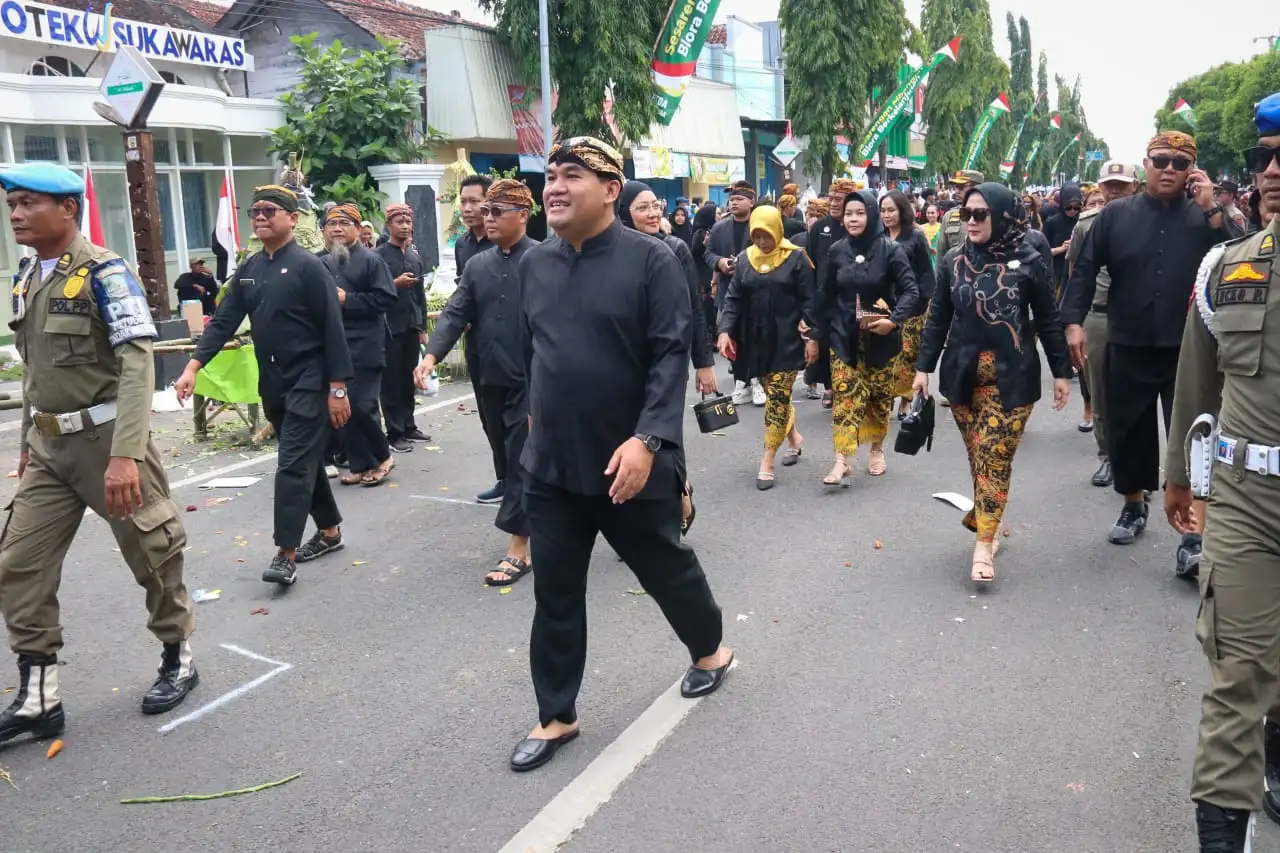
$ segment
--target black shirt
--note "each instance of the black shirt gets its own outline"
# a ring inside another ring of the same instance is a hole
[[[386,312],[397,307],[398,297],[387,265],[371,250],[358,243],[350,247],[350,256],[346,263],[340,264],[326,252],[320,256],[346,295],[342,304],[342,319],[353,365],[358,368],[372,369],[385,367],[386,323]]]
[[[426,302],[423,278],[425,271],[423,261],[413,246],[409,245],[402,249],[389,242],[383,242],[374,250],[387,266],[394,286],[395,279],[406,272],[414,276],[414,282],[408,287],[395,287],[397,295],[397,304],[388,310],[386,317],[389,330],[392,334],[399,334],[411,330],[420,331],[425,330],[425,306]]]
[[[216,297],[219,289],[217,281],[213,276],[206,273],[187,272],[179,276],[175,284],[177,295],[180,301],[200,301],[202,305],[203,315],[210,316],[216,311],[217,306]],[[194,289],[197,285],[204,289],[203,295]]]
[[[456,289],[438,318],[426,351],[441,363],[468,327],[468,351],[472,350],[480,372],[471,378],[479,384],[520,389],[526,381],[521,343],[519,261],[537,242],[525,236],[507,253],[499,247],[479,253],[466,266]]]
[[[335,283],[324,263],[292,240],[271,256],[265,250],[254,253],[241,264],[227,285],[228,290],[193,354],[194,359],[208,365],[248,315],[259,368],[259,395],[281,397],[291,391],[324,391],[330,382],[350,380],[354,372],[344,332]]]
[[[919,292],[915,277],[903,248],[886,235],[881,235],[864,250],[857,250],[847,237],[837,241],[828,252],[825,276],[817,293],[817,325],[820,340],[828,341],[835,354],[848,365],[856,365],[860,362],[859,345],[865,343],[864,364],[872,369],[886,366],[902,349],[901,328],[906,319],[915,316]],[[875,304],[880,300],[890,307],[889,317],[898,327],[884,336],[859,329],[856,312],[859,302],[865,312],[876,312]]]
[[[455,257],[456,275],[460,278],[468,261],[477,254],[492,247],[493,243],[486,236],[476,237],[473,231],[469,230],[455,241]]]
[[[921,316],[926,312],[935,288],[935,276],[933,259],[928,240],[920,228],[912,228],[910,232],[901,232],[895,242],[904,250],[916,280],[918,293],[916,306],[913,316]]]
[[[602,233],[586,241],[580,253],[558,236],[530,249],[520,263],[524,332],[522,336],[532,425],[520,462],[531,476],[578,495],[606,495],[613,481],[603,473],[617,447],[639,432],[662,439],[647,485],[637,498],[676,498],[683,486],[676,463],[683,436],[691,314],[687,282],[674,255],[659,241],[615,222]]]
[[[1237,236],[1224,215],[1222,229],[1210,228],[1202,210],[1191,199],[1181,198],[1165,203],[1144,192],[1106,205],[1098,215],[1071,272],[1063,301],[1063,324],[1081,325],[1094,300],[1097,272],[1105,266],[1111,277],[1108,304],[1109,341],[1118,345],[1144,347],[1180,347],[1194,280],[1201,260],[1212,246]]]
[[[691,249],[684,241],[673,235],[664,235],[658,234],[659,238],[672,250],[680,264],[688,282],[691,306],[695,317],[701,315],[703,310],[699,274]],[[714,366],[714,355],[706,330],[705,323],[692,323],[690,356],[693,367],[699,369]]]
[[[825,280],[830,249],[838,241],[848,236],[839,220],[827,215],[816,222],[809,230],[805,248],[814,267],[814,289],[815,295]]]

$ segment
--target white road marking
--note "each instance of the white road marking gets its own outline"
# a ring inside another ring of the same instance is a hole
[[[274,677],[293,668],[292,664],[277,661],[231,644],[220,644],[222,648],[260,662],[272,665],[274,669],[220,696],[189,714],[165,724],[158,729],[158,733],[165,734],[184,724],[201,718],[215,710],[245,695]]]
[[[434,501],[445,503],[477,506],[481,507],[496,508],[501,504],[484,504],[477,501],[426,495],[411,495],[411,498]]]
[[[499,853],[552,853],[571,838],[645,760],[655,752],[661,743],[703,699],[686,699],[680,696],[678,680],[649,707],[522,829],[500,849]],[[736,659],[731,669],[739,665]]]

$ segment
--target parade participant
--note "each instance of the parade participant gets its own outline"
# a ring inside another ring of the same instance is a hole
[[[386,311],[397,307],[398,296],[387,264],[361,242],[359,234],[360,213],[354,204],[340,204],[326,215],[325,232],[328,248],[321,256],[338,286],[344,331],[354,371],[347,390],[352,415],[341,433],[341,441],[350,469],[339,481],[345,485],[376,486],[382,482],[395,466],[387,439],[381,425],[379,399],[386,360],[385,350],[387,330]]]
[[[940,221],[941,227],[936,241],[935,256],[940,262],[952,248],[959,245],[965,238],[967,232],[964,224],[959,218],[959,210],[958,206],[947,211]],[[985,181],[984,173],[972,170],[964,170],[955,172],[948,184],[954,192],[960,193]]]
[[[219,289],[218,282],[212,274],[203,258],[196,258],[190,261],[189,272],[181,274],[175,283],[175,289],[180,302],[197,301],[201,303],[203,316],[212,316],[217,306],[216,298]]]
[[[917,228],[909,200],[904,193],[895,190],[880,198],[881,221],[888,236],[903,248],[917,282],[918,298],[914,314],[904,322],[902,333],[902,350],[895,363],[895,395],[900,398],[898,420],[903,420],[911,407],[915,362],[919,349],[919,336],[924,324],[929,302],[935,289],[934,265],[930,246],[922,230]]]
[[[1076,368],[1084,367],[1087,338],[1082,325],[1094,301],[1098,271],[1105,266],[1111,275],[1107,309],[1108,331],[1106,378],[1109,458],[1112,464],[1115,491],[1124,496],[1124,506],[1108,537],[1113,544],[1131,544],[1144,530],[1149,516],[1144,494],[1160,487],[1159,422],[1161,412],[1167,428],[1171,408],[1179,346],[1196,271],[1207,250],[1235,233],[1214,200],[1212,184],[1204,172],[1194,167],[1197,148],[1193,136],[1177,131],[1160,132],[1149,142],[1146,161],[1147,192],[1109,203],[1097,217],[1072,271],[1062,315]]]
[[[488,238],[484,221],[478,210],[486,204],[487,192],[494,180],[490,175],[473,174],[462,179],[459,191],[459,205],[462,219],[468,230],[455,242],[455,270],[459,281],[469,260],[480,252],[490,249],[492,244]],[[479,420],[487,438],[491,437],[491,421],[501,424],[502,412],[492,413],[484,408],[481,402],[482,375],[469,336],[464,339],[466,364],[476,401]],[[476,501],[483,504],[500,504],[503,500],[503,492],[506,475],[506,446],[489,439],[496,479],[495,485],[477,494]]]
[[[528,251],[520,265],[530,432],[521,460],[526,471],[524,502],[539,568],[534,574],[535,608],[530,646],[531,673],[538,704],[538,724],[511,754],[510,768],[521,772],[541,766],[580,732],[576,704],[586,662],[586,579],[594,542],[602,532],[662,611],[694,661],[683,679],[681,694],[689,698],[710,694],[722,684],[734,657],[722,644],[722,617],[695,553],[681,541],[681,486],[676,453],[682,445],[690,322],[686,282],[675,257],[654,239],[622,227],[614,210],[623,182],[623,157],[610,144],[583,136],[557,144],[549,153],[543,202],[554,237]]]
[[[264,582],[291,585],[297,580],[297,564],[344,548],[340,527],[342,520],[324,469],[324,456],[331,429],[341,429],[351,416],[346,384],[354,375],[335,282],[324,262],[293,240],[299,197],[287,188],[269,184],[255,189],[249,214],[256,235],[264,246],[238,266],[218,310],[174,389],[180,402],[192,395],[197,374],[228,342],[248,316],[259,370],[259,392],[264,412],[278,439],[278,459],[274,487],[274,541],[279,550],[262,576]],[[309,541],[300,546],[309,514],[318,528]]]
[[[845,196],[841,219],[846,236],[830,249],[825,279],[820,283],[816,309],[819,339],[828,342],[829,352],[819,356],[830,358],[833,393],[833,441],[836,459],[823,484],[845,486],[852,469],[852,458],[860,444],[870,444],[868,474],[881,477],[888,469],[882,445],[888,431],[894,393],[894,366],[902,348],[902,326],[915,312],[919,288],[904,249],[885,235],[874,191],[861,191]]]
[[[929,244],[931,255],[936,258],[937,239],[941,229],[941,212],[935,203],[930,202],[925,205],[922,216],[923,221],[920,226]]]
[[[502,503],[494,525],[511,537],[506,554],[485,577],[486,586],[508,586],[532,571],[528,525],[522,506],[522,472],[519,461],[528,434],[524,396],[526,380],[520,338],[520,261],[537,242],[526,236],[527,222],[535,200],[526,185],[510,178],[493,181],[478,212],[486,223],[486,238],[497,248],[479,254],[467,264],[458,286],[439,316],[426,353],[414,376],[422,388],[436,365],[446,357],[466,330],[484,381],[478,386],[487,411],[501,414],[486,423],[488,441],[505,447],[507,455]]]
[[[1248,230],[1248,223],[1247,218],[1237,205],[1237,197],[1239,193],[1239,185],[1232,181],[1227,180],[1222,182],[1215,187],[1216,201],[1223,209],[1224,213],[1232,222],[1238,233],[1245,234]]]
[[[1082,325],[1088,342],[1083,371],[1084,382],[1090,390],[1093,431],[1098,453],[1099,465],[1091,478],[1092,485],[1102,488],[1112,485],[1113,477],[1107,444],[1106,384],[1105,380],[1107,328],[1107,295],[1110,284],[1109,272],[1104,268],[1099,270],[1093,301]],[[1099,183],[1104,204],[1130,196],[1138,190],[1136,166],[1108,160],[1102,167]],[[1070,240],[1070,247],[1067,256],[1069,278],[1087,235],[1094,224],[1101,207],[1083,210]]]
[[[359,234],[358,239],[360,244],[366,248],[371,249],[375,248],[376,235],[373,223],[367,220],[361,220],[359,228]]]
[[[694,320],[695,324],[702,322],[707,332],[708,340],[713,340],[716,334],[717,322],[717,306],[713,289],[714,272],[705,255],[710,237],[710,233],[716,223],[716,205],[709,202],[698,208],[693,220],[693,233],[691,239],[691,250],[698,273],[701,297],[702,311],[701,315],[695,314]]]
[[[414,225],[412,208],[408,204],[398,203],[387,206],[386,213],[388,240],[376,248],[376,254],[388,267],[397,295],[397,303],[387,310],[386,365],[383,374],[380,398],[387,440],[391,450],[407,453],[412,450],[412,442],[430,442],[432,437],[420,431],[414,420],[414,372],[419,360],[420,346],[426,342],[426,301],[423,277],[426,272],[424,262],[412,243]]]
[[[936,291],[922,339],[913,391],[928,395],[930,374],[941,364],[940,385],[964,441],[973,480],[974,506],[961,523],[976,534],[970,579],[982,583],[994,580],[997,536],[1009,493],[1013,458],[1033,408],[1042,393],[1037,339],[1045,350],[1054,380],[1054,409],[1063,409],[1070,393],[1070,363],[1052,289],[1049,262],[1025,242],[1026,218],[1019,197],[1001,184],[985,183],[966,191],[960,214],[966,225],[966,240],[939,261]]]
[[[1217,417],[1210,441],[1212,474],[1200,577],[1201,602],[1195,630],[1209,663],[1210,685],[1203,699],[1191,790],[1202,853],[1241,853],[1248,850],[1252,813],[1262,806],[1273,819],[1280,820],[1280,698],[1277,688],[1277,667],[1280,656],[1280,588],[1274,583],[1280,568],[1280,468],[1275,461],[1280,454],[1280,337],[1280,268],[1275,265],[1280,223],[1274,218],[1265,230],[1214,248],[1201,265],[1194,292],[1194,303],[1184,329],[1165,469],[1168,480],[1164,505],[1171,524],[1185,536],[1195,531],[1188,463],[1198,468],[1198,460],[1186,458],[1184,438],[1202,413]],[[1262,100],[1255,109],[1258,145],[1245,152],[1245,160],[1258,185],[1265,210],[1280,212],[1280,91]]]
[[[1061,187],[1059,193],[1059,212],[1045,219],[1043,233],[1051,249],[1054,284],[1059,304],[1065,285],[1066,257],[1071,245],[1071,236],[1083,206],[1083,194],[1080,187],[1072,182]]]
[[[831,247],[846,236],[841,216],[845,197],[858,190],[857,182],[846,178],[838,178],[831,182],[826,199],[827,207],[826,214],[814,224],[809,226],[805,250],[814,266],[813,288],[815,295],[826,278],[828,261]],[[831,409],[833,396],[830,360],[827,356],[830,347],[828,341],[818,340],[820,357],[805,369],[805,383],[810,389],[822,384],[825,389],[822,398],[822,408]]]
[[[717,223],[712,229],[704,254],[704,260],[716,273],[714,288],[717,309],[721,310],[737,257],[744,251],[749,243],[748,221],[756,198],[756,190],[744,180],[733,183],[728,194],[729,216]],[[746,366],[734,363],[730,369],[735,381],[733,402],[740,405],[749,401],[758,406],[763,406],[767,400],[759,377],[748,375]]]
[[[784,233],[788,239],[807,232],[807,227],[799,215],[798,198],[794,195],[785,193],[778,198],[777,207],[783,219]]]
[[[12,298],[14,341],[24,364],[18,483],[0,538],[0,608],[19,669],[18,695],[0,715],[0,742],[28,733],[40,738],[58,735],[65,729],[57,656],[63,645],[58,596],[64,560],[88,508],[106,521],[138,585],[145,589],[149,629],[163,645],[159,676],[141,701],[143,714],[162,714],[179,705],[199,682],[188,640],[194,629],[192,603],[183,579],[186,533],[159,455],[149,436],[154,370],[152,342],[158,336],[143,289],[127,262],[111,251],[91,244],[78,230],[86,183],[76,173],[56,165],[28,164],[0,171],[15,241],[37,253],[19,271]]]
[[[800,325],[815,325],[812,286],[812,265],[805,253],[785,238],[783,221],[779,209],[762,205],[751,212],[749,232],[752,243],[736,264],[720,319],[718,349],[725,358],[747,362],[753,374],[761,376],[768,399],[764,411],[764,453],[755,483],[760,491],[774,486],[776,453],[785,440],[791,445],[781,463],[787,467],[797,464],[802,454],[804,439],[796,425],[793,391],[798,371],[818,358],[818,343],[801,337]]]

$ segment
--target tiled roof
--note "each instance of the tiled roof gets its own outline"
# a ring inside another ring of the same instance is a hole
[[[206,2],[197,2],[197,0],[182,0],[182,8],[189,14],[197,18],[210,28],[214,27],[226,12],[227,6]]]
[[[707,37],[706,44],[723,46],[727,45],[727,26],[722,23],[717,25],[713,25]]]
[[[424,30],[453,24],[464,23],[461,19],[395,0],[318,0],[370,34],[399,41],[399,54],[406,59],[420,60],[425,57]]]
[[[194,27],[211,28],[224,13],[225,8],[200,0],[182,0],[181,4],[148,0],[113,0],[113,17],[181,29],[190,29]],[[94,12],[101,14],[105,5],[105,0],[49,0],[41,0],[47,4],[83,12],[87,6]]]

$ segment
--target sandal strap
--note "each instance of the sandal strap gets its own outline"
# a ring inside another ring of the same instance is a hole
[[[527,562],[517,557],[506,556],[500,560],[496,571],[506,574],[510,576],[528,571],[530,567]],[[510,567],[504,567],[502,563],[508,563]]]

